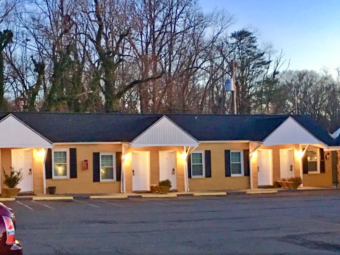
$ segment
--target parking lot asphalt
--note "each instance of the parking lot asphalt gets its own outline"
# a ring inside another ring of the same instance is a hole
[[[211,197],[187,197],[172,199],[149,199],[137,198],[125,200],[100,200],[78,199],[66,202],[60,201],[41,201],[21,200],[4,203],[14,209],[17,219],[17,238],[22,242],[25,255],[33,254],[37,255],[62,254],[150,254],[272,254],[340,254],[340,191],[332,192],[317,192],[293,194],[270,195]]]

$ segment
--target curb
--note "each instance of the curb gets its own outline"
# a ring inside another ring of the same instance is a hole
[[[73,197],[72,196],[56,197],[49,197],[45,196],[47,197],[33,197],[32,200],[35,201],[72,201],[73,199]]]
[[[146,194],[142,195],[142,198],[177,198],[177,195],[175,194]]]
[[[249,195],[265,194],[275,194],[279,192],[276,190],[264,190],[258,191],[260,190],[256,190],[252,191],[247,191],[246,194]]]
[[[13,201],[17,200],[14,198],[0,198],[0,202],[4,202]]]
[[[193,196],[199,197],[204,196],[227,196],[227,192],[215,192],[205,193],[201,192],[203,193],[197,192],[199,193],[193,193]]]
[[[89,199],[99,199],[97,200],[102,199],[119,199],[119,200],[123,199],[127,199],[129,197],[126,195],[118,195],[114,196],[115,195],[111,196],[89,196]]]

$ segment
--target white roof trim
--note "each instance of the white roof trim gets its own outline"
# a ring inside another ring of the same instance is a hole
[[[255,141],[245,140],[211,140],[207,141],[199,141],[200,145],[202,143],[246,143],[253,142]]]
[[[340,135],[340,128],[338,129],[332,134],[331,135],[332,138],[335,139]]]
[[[118,145],[123,143],[121,142],[57,142],[52,144],[54,145],[52,146],[57,145],[66,145],[71,144],[69,145],[75,144],[80,145],[95,144],[116,144]]]
[[[137,147],[158,146],[179,146],[198,147],[198,141],[186,132],[174,122],[164,115],[157,121],[146,130],[134,139],[131,143],[132,147]]]
[[[295,119],[290,116],[279,126],[270,134],[264,139],[263,144],[265,146],[277,145],[290,144],[306,144],[317,145],[319,144],[328,147],[328,146],[320,141],[299,123]]]
[[[52,142],[47,139],[26,124],[10,113],[9,115],[8,115],[0,121],[0,148],[52,148]]]

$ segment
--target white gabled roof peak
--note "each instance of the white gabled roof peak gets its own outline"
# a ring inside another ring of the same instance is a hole
[[[52,148],[52,143],[47,139],[27,125],[20,120],[12,114],[10,113],[0,121],[0,148]]]
[[[277,145],[286,144],[324,144],[319,140],[299,123],[292,117],[290,115],[286,120],[264,139],[263,144],[265,146]]]
[[[134,147],[159,146],[181,146],[198,147],[198,141],[190,135],[179,126],[166,116],[164,115],[156,122],[145,131],[142,133],[131,142],[133,148]]]

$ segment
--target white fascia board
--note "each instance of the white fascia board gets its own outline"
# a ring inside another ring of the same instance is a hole
[[[264,139],[263,144],[265,146],[279,145],[286,144],[305,144],[316,145],[320,144],[326,147],[329,147],[323,143],[319,140],[293,118],[290,115],[286,120]]]
[[[162,145],[158,144],[133,144],[132,142],[131,147],[135,148],[144,147],[154,147],[161,146],[176,147],[180,146],[180,147],[184,146],[191,147],[196,147],[199,145],[197,144],[179,144],[181,145],[175,144],[160,144]]]
[[[209,141],[198,141],[200,144],[205,143],[244,143],[255,142],[257,141],[243,140],[213,140]]]
[[[86,145],[103,144],[109,144],[107,145],[114,144],[122,144],[122,142],[56,142],[58,143],[53,143],[53,146],[58,145],[74,145],[72,144],[79,145]]]
[[[50,141],[35,130],[19,119],[10,113],[4,118],[0,122],[0,148],[52,148],[52,142]]]
[[[194,146],[194,147],[198,146],[198,141],[170,119],[164,115],[163,117],[162,117],[147,129],[134,139],[131,143],[132,147],[160,146]]]

